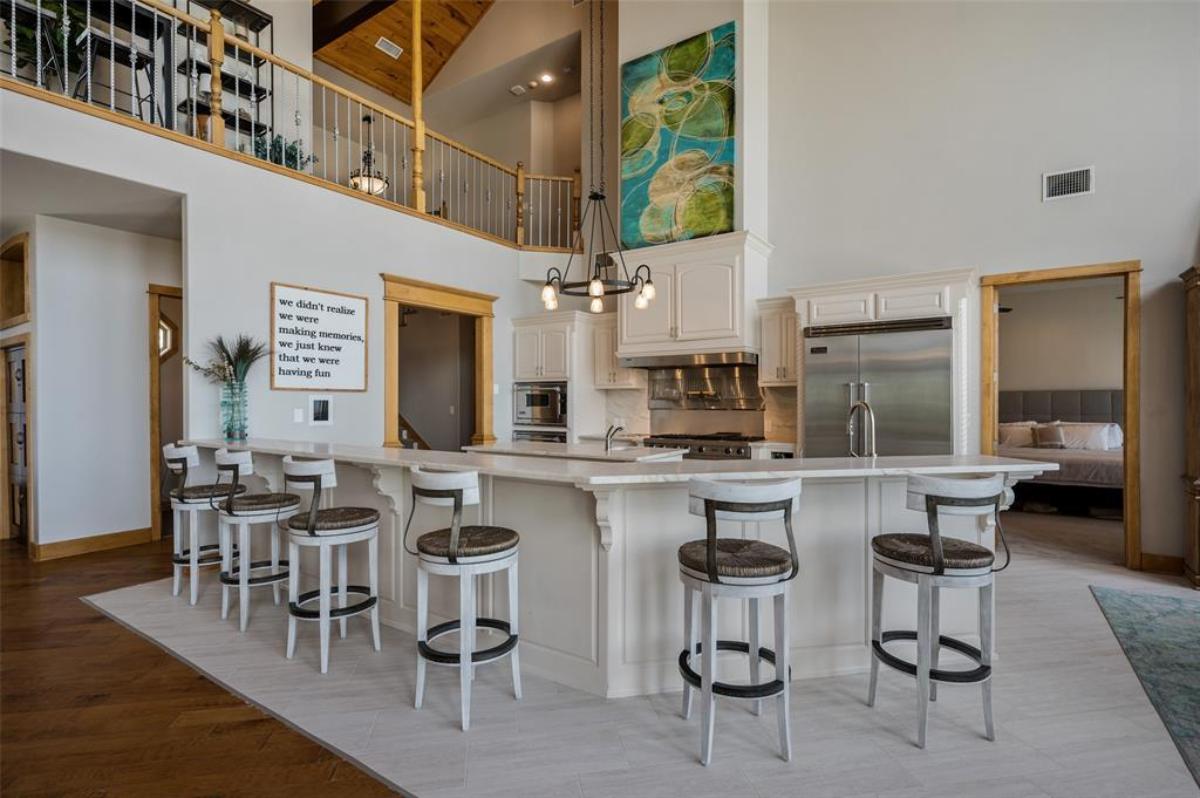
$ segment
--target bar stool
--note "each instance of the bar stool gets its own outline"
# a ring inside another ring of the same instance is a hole
[[[357,507],[321,507],[325,491],[337,487],[335,461],[302,459],[285,456],[283,462],[285,487],[294,485],[298,489],[312,491],[308,510],[291,516],[287,522],[289,533],[288,581],[289,589],[289,613],[286,657],[291,660],[295,652],[297,620],[315,620],[319,623],[320,643],[320,668],[322,675],[328,671],[331,618],[339,619],[341,639],[346,637],[346,618],[368,611],[374,650],[381,651],[378,609],[378,532],[379,512],[371,508]],[[368,586],[348,584],[347,551],[350,544],[363,541],[368,543]],[[299,593],[301,547],[317,547],[319,559],[319,587],[315,590]],[[334,585],[331,578],[331,558],[336,548],[338,563],[338,583]],[[367,597],[352,605],[347,604],[350,592]],[[307,609],[303,605],[318,600],[318,610]],[[332,595],[337,591],[338,607],[332,609]]]
[[[754,701],[755,713],[761,713],[761,699],[776,697],[781,756],[786,762],[791,760],[788,683],[790,679],[787,615],[788,583],[798,574],[798,560],[791,519],[801,491],[801,480],[720,481],[694,479],[689,482],[689,512],[706,518],[706,538],[685,543],[677,550],[684,591],[684,629],[686,646],[679,656],[679,669],[684,681],[682,716],[690,719],[693,689],[701,689],[702,713],[699,760],[706,766],[711,760],[717,695]],[[783,519],[789,550],[759,540],[718,537],[718,520],[752,522]],[[746,599],[749,603],[750,641],[717,640],[717,600],[721,598]],[[716,651],[734,651],[749,654],[750,684],[734,684],[716,681]],[[759,646],[758,601],[765,598],[774,598],[775,651]],[[759,682],[759,666],[762,659],[774,665],[774,680]],[[697,641],[695,599],[702,598],[701,631]],[[700,655],[702,675],[695,672],[690,663],[692,653]]]
[[[936,697],[937,684],[981,684],[986,738],[995,741],[991,696],[991,661],[993,645],[993,574],[1007,567],[1011,558],[998,517],[1007,497],[1003,474],[961,477],[908,476],[907,483],[907,508],[926,513],[929,534],[881,534],[872,539],[873,559],[872,656],[867,704],[874,707],[880,662],[916,678],[918,689],[918,747],[925,748],[929,705]],[[941,588],[979,588],[980,648],[939,633],[940,592]],[[884,581],[885,575],[918,585],[918,630],[881,631]],[[996,529],[1006,554],[1005,565],[994,569],[995,554],[988,548],[962,539],[942,537],[939,530],[939,513],[955,516],[982,517],[994,513]],[[960,653],[977,663],[973,669],[939,669],[939,650],[944,647]],[[896,640],[917,641],[917,660],[915,664],[887,651],[885,645]]]
[[[299,511],[301,496],[289,493],[238,493],[240,478],[254,474],[252,452],[221,449],[214,454],[218,473],[228,472],[231,476],[228,493],[219,506],[219,541],[222,564],[219,577],[222,587],[221,619],[228,618],[230,586],[237,586],[239,595],[239,628],[243,633],[248,625],[250,588],[271,585],[275,604],[279,605],[279,584],[288,579],[289,560],[280,560],[280,527]],[[270,524],[270,560],[252,560],[251,534],[252,526]],[[235,525],[238,529],[238,549],[241,553],[235,568],[232,541],[232,529]],[[252,576],[251,571],[269,569],[267,573]]]
[[[462,507],[480,504],[478,473],[473,471],[457,472],[426,471],[414,466],[411,470],[412,504],[405,528],[404,543],[406,551],[417,559],[418,588],[417,633],[418,660],[414,707],[420,709],[422,705],[427,663],[459,667],[460,677],[462,731],[469,730],[471,685],[475,666],[509,656],[512,672],[514,698],[521,699],[518,639],[518,533],[511,529],[495,526],[474,525],[462,526]],[[428,578],[430,574],[458,577],[461,618],[428,628]],[[475,576],[507,569],[509,621],[476,616]],[[408,548],[408,532],[418,503],[452,509],[451,526],[426,533],[417,538],[415,551]],[[497,630],[507,635],[503,641],[489,648],[474,650],[475,634],[478,627]],[[430,642],[455,630],[459,630],[459,651],[455,653],[435,649]]]
[[[176,486],[169,491],[173,516],[173,596],[180,595],[182,571],[185,567],[189,569],[190,587],[189,603],[194,606],[198,600],[200,568],[222,564],[218,544],[201,544],[199,540],[199,512],[216,509],[222,493],[230,496],[230,487],[219,482],[187,485],[189,469],[199,467],[200,462],[197,446],[168,444],[162,447],[168,469],[177,476]],[[188,521],[188,544],[185,549],[183,542],[182,519],[186,513]],[[233,489],[233,495],[244,493],[246,488],[243,484]]]

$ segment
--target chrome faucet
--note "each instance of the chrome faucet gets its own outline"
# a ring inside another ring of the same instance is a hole
[[[851,439],[850,455],[854,457],[861,456],[854,450],[853,443],[854,419],[857,410],[861,407],[866,412],[866,418],[869,423],[868,452],[866,456],[877,457],[876,436],[876,419],[871,405],[865,400],[858,400],[851,405],[848,413],[846,430]]]
[[[605,452],[607,453],[611,451],[613,440],[618,433],[624,430],[623,426],[611,425],[606,432],[605,439]]]

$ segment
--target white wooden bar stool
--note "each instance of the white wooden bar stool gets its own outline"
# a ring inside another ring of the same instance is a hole
[[[301,496],[290,493],[239,493],[241,478],[254,474],[252,453],[248,451],[229,451],[221,448],[214,454],[219,476],[228,472],[231,481],[227,492],[219,506],[219,539],[222,564],[219,577],[222,587],[221,619],[228,618],[230,587],[237,586],[239,596],[239,627],[244,633],[249,623],[250,588],[271,586],[275,605],[279,605],[279,584],[288,579],[289,560],[280,561],[280,530],[282,525],[300,510]],[[251,531],[255,525],[270,525],[270,560],[253,561]],[[238,530],[237,547],[240,553],[236,567],[234,563],[232,529],[236,526]],[[254,576],[250,572],[268,570]]]
[[[998,517],[1007,500],[1003,474],[961,477],[941,477],[910,475],[907,480],[907,508],[926,513],[929,534],[881,534],[872,539],[873,559],[872,657],[867,705],[874,707],[880,662],[916,678],[918,690],[918,747],[925,748],[929,705],[936,697],[937,684],[981,684],[986,737],[995,740],[991,695],[994,573],[1006,568],[1011,558]],[[979,588],[980,648],[939,633],[940,593],[941,588]],[[918,585],[918,630],[881,631],[884,582],[885,575]],[[1003,567],[994,569],[995,554],[989,548],[963,539],[941,536],[939,529],[939,514],[978,517],[995,514],[995,527],[1007,558]],[[939,669],[939,650],[944,647],[960,653],[976,663],[971,669]],[[917,641],[917,660],[915,664],[887,651],[886,644],[896,640]]]
[[[176,486],[169,491],[173,516],[173,595],[180,595],[182,573],[185,567],[189,570],[190,590],[189,603],[194,606],[199,599],[199,568],[220,565],[219,543],[204,544],[200,542],[199,516],[202,511],[216,511],[222,495],[229,496],[230,487],[219,482],[187,485],[189,469],[198,468],[200,464],[197,446],[166,444],[163,448],[163,454],[168,468],[177,478]],[[182,521],[186,514],[188,543],[185,548]],[[245,485],[234,489],[235,494],[245,493]]]
[[[427,662],[460,668],[461,722],[463,731],[468,730],[470,721],[471,684],[475,666],[510,656],[514,696],[521,699],[518,639],[518,532],[504,527],[461,524],[463,506],[480,504],[479,476],[475,471],[459,472],[426,471],[415,467],[411,469],[412,504],[405,528],[405,550],[417,558],[418,588],[417,635],[417,676],[414,705],[418,710],[422,705]],[[428,628],[428,578],[430,574],[458,577],[461,618]],[[509,621],[476,616],[475,576],[507,569]],[[408,533],[417,503],[452,508],[451,526],[426,533],[417,538],[415,551],[408,548]],[[484,649],[475,649],[476,630],[481,627],[496,630],[507,635],[502,642]],[[432,640],[457,630],[459,634],[459,652],[447,652],[430,646]]]
[[[362,507],[321,507],[324,498],[337,484],[334,460],[310,460],[287,456],[283,458],[284,486],[312,492],[308,510],[291,516],[287,522],[289,530],[289,614],[286,656],[290,660],[294,655],[298,619],[318,621],[320,636],[320,669],[323,674],[328,672],[331,619],[339,619],[341,638],[346,637],[346,618],[369,611],[374,651],[381,650],[378,608],[378,511]],[[348,584],[347,552],[349,545],[363,541],[368,543],[368,586]],[[317,547],[319,559],[319,589],[300,593],[300,551],[301,547]],[[333,584],[331,574],[331,559],[336,548],[338,563],[338,582]],[[347,603],[350,593],[366,597],[352,605]],[[303,605],[318,600],[318,610],[308,609]],[[338,608],[331,607],[335,590],[338,597]]]
[[[694,479],[689,482],[689,512],[706,518],[706,538],[684,543],[677,551],[684,590],[685,646],[679,657],[679,668],[684,681],[682,716],[690,719],[693,689],[702,690],[700,761],[707,766],[711,760],[715,720],[715,696],[753,700],[756,714],[761,711],[761,699],[776,697],[781,757],[790,762],[789,684],[790,678],[787,616],[788,584],[799,572],[792,520],[801,489],[800,480],[718,481]],[[718,537],[718,520],[757,522],[782,519],[789,547],[788,551],[762,540]],[[749,603],[750,641],[717,640],[717,600],[721,598],[746,599]],[[716,652],[735,651],[749,654],[750,683],[742,685],[716,681]],[[758,602],[766,597],[774,599],[775,651],[759,646]],[[766,660],[774,665],[774,679],[765,683],[759,680],[759,661]],[[695,598],[701,597],[701,631],[697,640]],[[701,656],[701,674],[691,667],[691,655]]]

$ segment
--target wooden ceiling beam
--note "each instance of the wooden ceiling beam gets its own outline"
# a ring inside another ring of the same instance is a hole
[[[313,53],[366,22],[393,5],[394,0],[326,0],[313,6]]]

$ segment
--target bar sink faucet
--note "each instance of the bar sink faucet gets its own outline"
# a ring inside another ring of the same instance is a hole
[[[624,430],[623,426],[611,425],[606,432],[605,439],[605,452],[608,453],[611,451],[613,440],[618,433]]]
[[[847,433],[850,438],[850,453],[853,458],[861,456],[855,451],[853,442],[854,422],[856,411],[861,407],[866,415],[866,422],[869,422],[869,432],[867,440],[868,448],[867,456],[873,458],[877,456],[876,437],[876,419],[872,408],[867,400],[858,400],[851,405],[848,413],[846,429]]]

